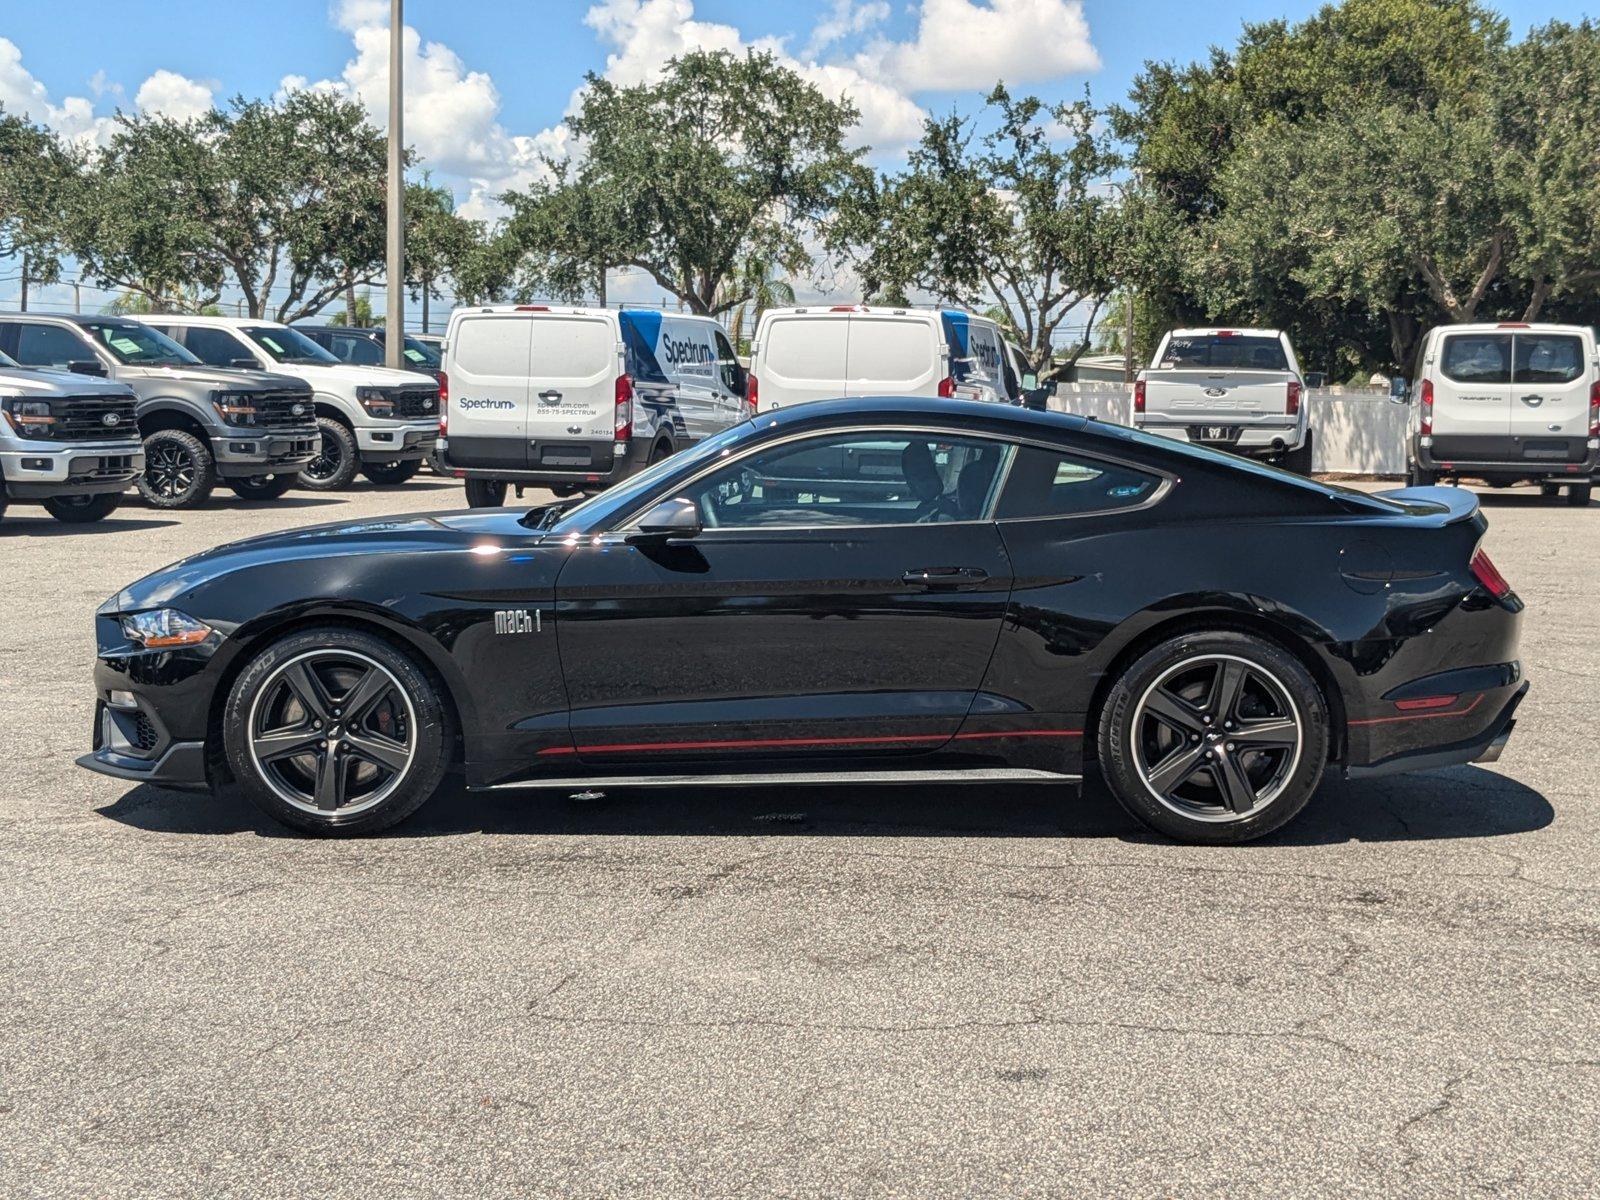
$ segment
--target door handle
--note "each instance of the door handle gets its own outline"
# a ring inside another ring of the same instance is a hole
[[[547,403],[555,403],[561,400],[563,395],[559,390],[551,389],[538,393],[538,398]]]
[[[984,581],[989,577],[987,571],[977,567],[933,567],[908,570],[901,575],[902,583],[933,588],[953,588]]]

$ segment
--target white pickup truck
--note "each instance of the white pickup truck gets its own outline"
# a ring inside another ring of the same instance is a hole
[[[1272,461],[1301,474],[1311,473],[1313,437],[1304,400],[1305,382],[1288,336],[1278,330],[1204,328],[1171,330],[1161,338],[1151,365],[1136,376],[1132,424],[1154,433]]]

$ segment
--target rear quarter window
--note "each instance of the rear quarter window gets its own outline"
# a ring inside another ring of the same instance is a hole
[[[1160,476],[1118,464],[1034,446],[1021,447],[1006,483],[996,515],[998,519],[1040,518],[1113,511],[1141,505],[1155,495],[1162,481]]]
[[[1441,357],[1441,372],[1453,382],[1477,385],[1508,384],[1511,380],[1511,337],[1506,334],[1456,334],[1445,339]]]

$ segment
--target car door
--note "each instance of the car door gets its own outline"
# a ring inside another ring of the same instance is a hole
[[[1581,462],[1586,455],[1585,442],[1588,432],[1590,362],[1584,339],[1577,331],[1532,331],[1513,334],[1513,368],[1509,409],[1510,432],[1521,450],[1521,458],[1555,463]]]
[[[518,313],[473,315],[460,320],[452,334],[448,372],[450,395],[448,403],[448,458],[450,465],[486,469],[526,469],[529,461],[527,439],[532,321]]]
[[[850,315],[847,360],[846,396],[914,395],[935,396],[944,375],[944,364],[934,323],[926,314],[892,314],[859,312]]]
[[[1448,332],[1441,339],[1432,410],[1434,457],[1445,461],[1454,457],[1483,458],[1485,451],[1509,454],[1512,346],[1510,332]],[[1497,451],[1484,446],[1482,439],[1489,439],[1505,449]]]
[[[763,411],[815,400],[839,398],[846,395],[847,355],[850,333],[849,313],[831,313],[826,315],[800,314],[774,317],[766,322],[751,370],[758,382],[758,399]]]
[[[623,518],[617,530],[577,540],[557,583],[557,628],[571,708],[572,753],[587,763],[669,764],[684,759],[788,760],[835,756],[902,756],[935,751],[952,737],[972,705],[999,634],[1011,587],[1011,567],[991,514],[995,493],[1014,449],[1006,444],[934,430],[867,429],[787,439],[715,466],[664,496],[692,499],[705,525],[697,537],[677,543],[629,543],[627,530],[641,510]]]
[[[718,429],[726,428],[745,419],[747,413],[744,398],[744,386],[742,372],[735,352],[728,338],[720,328],[713,327],[712,332],[714,346],[718,357],[716,383],[718,398]]]
[[[657,348],[657,357],[673,384],[677,408],[692,441],[700,441],[725,427],[716,367],[716,354],[712,344],[710,323],[670,317],[663,318]]]

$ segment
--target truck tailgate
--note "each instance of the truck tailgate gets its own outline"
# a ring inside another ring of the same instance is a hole
[[[1146,374],[1146,414],[1184,418],[1205,416],[1286,414],[1287,384],[1296,378],[1288,372],[1220,372],[1209,370],[1149,370]]]

